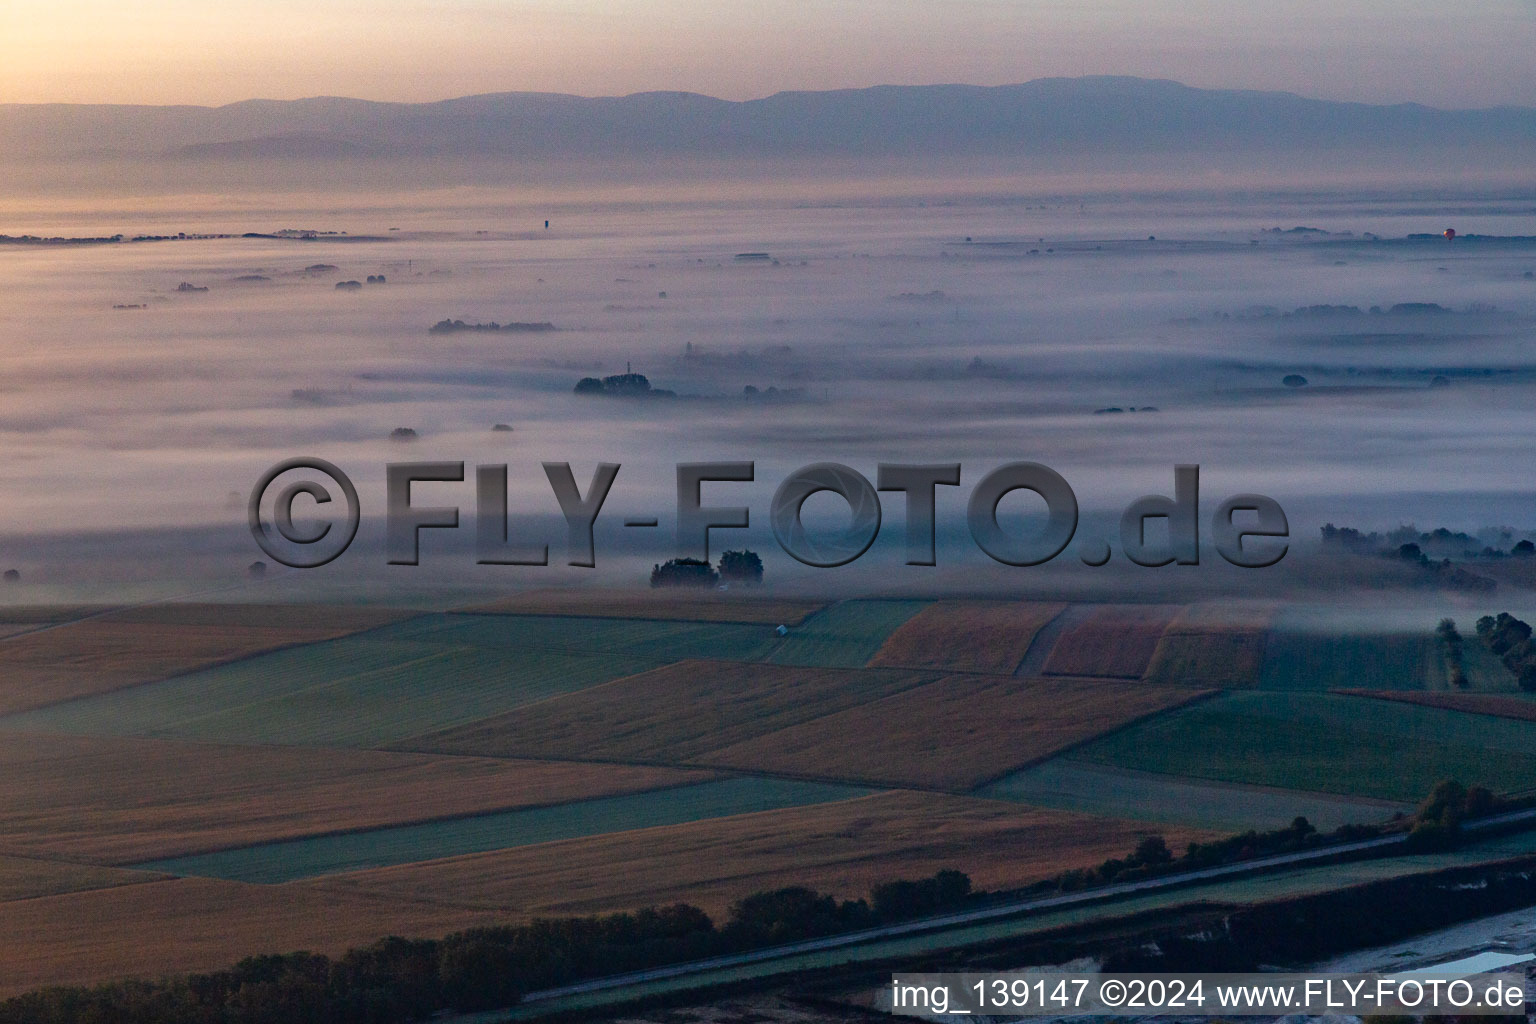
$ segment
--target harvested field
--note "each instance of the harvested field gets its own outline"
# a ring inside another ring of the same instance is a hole
[[[610,654],[578,655],[549,650],[467,644],[451,632],[439,642],[396,640],[389,628],[354,637],[282,651],[146,685],[0,719],[0,730],[170,737],[214,742],[338,746],[373,746],[495,715],[551,696],[654,667],[659,661]]]
[[[846,799],[867,794],[869,789],[761,778],[729,778],[660,790],[434,822],[287,841],[193,856],[152,861],[134,867],[177,875],[194,875],[270,884],[330,874],[524,846],[584,836],[606,834]]]
[[[1303,816],[1318,829],[1326,832],[1350,823],[1372,823],[1390,818],[1397,811],[1412,812],[1413,804],[1363,800],[1358,798],[1218,783],[1164,775],[1130,771],[1075,761],[1068,755],[1025,769],[980,789],[976,795],[999,799],[1015,799],[1033,805],[1147,821],[1158,821],[1240,832],[1250,830],[1268,831],[1288,826],[1296,816]]]
[[[639,767],[457,758],[358,750],[310,750],[288,747],[232,747],[158,740],[11,734],[0,745],[0,852],[122,864],[314,834],[596,798],[706,780],[709,773]]]
[[[417,737],[399,746],[445,753],[567,757],[683,762],[726,744],[742,741],[864,703],[934,679],[935,673],[892,669],[850,670],[698,661],[682,662],[621,679],[449,731]]]
[[[691,759],[693,763],[897,785],[921,786],[962,791],[1139,718],[1198,699],[1202,691],[1102,680],[1026,680],[1008,676],[954,675],[845,710],[719,748]]]
[[[1262,668],[1266,641],[1264,633],[1235,632],[1167,635],[1159,643],[1146,669],[1146,681],[1156,684],[1178,684],[1230,688],[1256,686]]]
[[[492,602],[458,609],[466,613],[541,616],[585,616],[774,625],[797,625],[824,606],[825,602],[790,599],[746,597],[734,592],[680,593],[673,591],[637,592],[606,590],[549,589],[523,593]]]
[[[557,843],[345,875],[309,884],[329,890],[442,899],[470,907],[495,908],[517,916],[596,913],[687,900],[722,915],[733,900],[756,891],[799,884],[847,897],[865,896],[872,885],[894,879],[926,876],[946,867],[966,871],[980,888],[1021,886],[1071,867],[1092,865],[1129,852],[1145,835],[1162,834],[1172,848],[1214,835],[1200,830],[1160,827],[985,800],[929,794],[891,793],[833,803]]]
[[[808,619],[777,645],[766,659],[772,663],[853,668],[865,666],[890,635],[930,602],[909,600],[850,600],[836,603]]]
[[[1417,802],[1444,778],[1485,785],[1497,792],[1525,791],[1536,776],[1536,724],[1395,702],[1329,694],[1235,691],[1174,713],[1155,718],[1078,749],[1073,759],[1135,770],[1301,790]]]
[[[1182,610],[1182,605],[1101,605],[1087,619],[1065,631],[1057,641],[1045,663],[1043,671],[1051,675],[1090,676],[1121,678],[1139,678],[1144,674],[1166,628]]]
[[[359,614],[343,608],[333,617],[328,610],[311,610],[301,618],[287,612],[270,616],[276,625],[243,624],[263,618],[263,610],[247,608],[234,614],[234,621],[224,622],[203,606],[191,606],[199,611],[177,612],[194,618],[207,617],[208,622],[123,619],[123,615],[148,614],[148,610],[121,612],[0,639],[0,715],[45,706],[75,698],[122,689],[282,647],[325,640],[376,625],[386,613]],[[172,616],[173,606],[159,606],[161,615]]]
[[[1233,605],[1202,604],[1190,606],[1170,623],[1159,642],[1144,676],[1150,682],[1233,688],[1257,685],[1262,667],[1268,632],[1279,612],[1279,605],[1234,603]]]
[[[1238,600],[1196,603],[1185,608],[1169,623],[1164,635],[1204,634],[1234,631],[1245,632],[1264,632],[1271,628],[1284,609],[1281,602]]]
[[[1346,695],[1402,702],[1422,706],[1531,722],[1536,722],[1536,699],[1522,696],[1488,693],[1441,691],[1432,692],[1387,690],[1383,691],[1363,690],[1342,690],[1334,692]]]
[[[1014,672],[1040,629],[1065,608],[1064,604],[1035,602],[939,601],[919,611],[886,639],[869,664],[873,666],[901,666],[1006,675]]]
[[[20,900],[152,881],[166,877],[152,873],[0,854],[0,902]]]
[[[313,686],[387,668],[437,653],[430,645],[392,643],[371,634],[276,651],[154,683],[0,718],[0,729],[126,735],[173,728],[207,714],[299,692]]]
[[[172,879],[0,904],[0,932],[26,940],[0,943],[0,995],[12,995],[46,985],[87,984],[133,976],[155,977],[227,967],[244,956],[299,949],[335,954],[390,934],[430,936],[501,920],[495,913],[391,894],[385,897],[296,886],[253,886],[207,879]]]

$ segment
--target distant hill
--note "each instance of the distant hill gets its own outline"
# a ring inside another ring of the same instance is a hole
[[[1385,106],[1313,100],[1286,93],[1197,89],[1169,81],[1122,77],[1050,78],[1000,87],[944,85],[785,93],[738,103],[690,93],[654,92],[607,99],[536,93],[490,94],[423,104],[384,103],[327,97],[290,101],[251,100],[222,107],[0,104],[0,153],[11,158],[46,160],[104,156],[163,157],[200,161],[431,156],[537,158],[556,156],[830,156],[997,155],[1263,151],[1305,149],[1409,152],[1463,148],[1536,153],[1536,109],[1511,107],[1450,111],[1409,104]]]

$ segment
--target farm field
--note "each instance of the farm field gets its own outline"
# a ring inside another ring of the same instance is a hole
[[[0,729],[72,733],[134,735],[179,725],[205,714],[296,693],[328,680],[337,681],[428,657],[440,652],[430,645],[390,642],[379,633],[289,648],[117,692],[96,695],[27,712],[0,717]]]
[[[295,649],[0,720],[0,731],[16,730],[167,737],[215,742],[367,747],[501,713],[538,700],[655,667],[659,661],[616,654],[581,655],[541,649],[520,650],[491,643],[473,646],[451,631],[439,641],[395,639],[387,628],[362,636]]]
[[[848,949],[814,951],[777,960],[770,964],[751,964],[710,972],[706,977],[712,984],[728,984],[766,975],[809,970],[852,963],[875,963],[1044,933],[1061,927],[1181,907],[1197,900],[1205,907],[1248,905],[1263,899],[1277,899],[1319,893],[1387,878],[1403,877],[1488,861],[1536,851],[1512,841],[1500,841],[1449,852],[1303,868],[1279,874],[1222,881],[1147,894],[1105,904],[1079,905],[1027,916],[979,922],[950,929],[878,940]],[[656,997],[700,982],[698,976],[687,980],[665,979],[625,989],[626,998]],[[574,1012],[603,1005],[604,992],[561,1000],[561,1008]],[[1509,837],[1531,847],[1532,833]]]
[[[94,983],[131,976],[151,977],[224,968],[245,956],[302,949],[337,955],[350,947],[368,944],[389,933],[413,936],[437,935],[505,919],[501,914],[393,894],[385,899],[355,892],[329,891],[300,886],[253,886],[213,879],[175,879],[0,903],[0,932],[27,940],[0,942],[0,995],[11,995],[46,985]]]
[[[538,915],[537,904],[559,890],[530,883],[527,902],[474,908],[411,894],[411,873],[422,872],[436,888],[450,887],[445,868],[482,882],[475,896],[492,905],[498,893],[515,896],[516,875],[498,875],[491,854],[419,866],[367,872],[309,883],[263,886],[192,878],[0,904],[0,927],[30,941],[0,944],[0,997],[51,984],[87,984],[120,977],[218,969],[244,956],[280,949],[311,949],[333,954],[389,933],[426,936]],[[965,942],[1033,932],[1079,921],[1174,906],[1195,899],[1240,904],[1533,852],[1534,833],[1525,833],[1451,852],[1309,868],[1274,876],[1230,881],[1020,919],[976,925],[964,931]],[[902,856],[896,869],[910,878],[959,863],[990,887],[1007,886],[1018,862],[1011,856],[975,858],[986,850],[985,829],[972,826],[954,846],[956,856],[946,857],[944,848]],[[872,866],[837,860],[835,831],[847,817],[822,825],[823,877],[846,877],[849,896],[860,894]],[[665,847],[635,844],[645,871],[634,876],[661,896],[640,902],[659,903],[680,889],[660,859]],[[591,872],[568,860],[570,875],[597,884],[572,897],[602,908],[617,906],[612,871]],[[920,823],[926,820],[912,804],[868,808],[874,800],[911,800],[914,793],[857,800],[867,818],[903,814]],[[897,955],[937,948],[931,936],[897,938],[870,948],[867,955]],[[786,815],[846,809],[847,803],[700,824],[692,829],[742,826],[760,818],[772,825]],[[762,879],[801,877],[770,852],[767,835],[753,859],[763,867]],[[103,943],[99,921],[136,923],[135,934]],[[710,884],[716,915],[733,898],[728,880]],[[1182,832],[1160,830],[1171,846],[1187,841]],[[565,853],[599,839],[551,845]],[[548,878],[556,864],[544,859],[532,864]],[[680,877],[701,878],[697,857]],[[611,863],[588,850],[581,864]],[[570,913],[563,904],[545,913]],[[708,840],[697,835],[688,850]],[[941,945],[961,940],[947,933]],[[1055,821],[1086,820],[1072,815]],[[1123,837],[1133,845],[1137,832]],[[825,961],[820,953],[808,965]]]
[[[653,667],[654,661],[617,655],[578,655],[535,650],[522,652],[450,647],[388,668],[355,675],[271,699],[201,715],[170,728],[153,730],[153,735],[224,742],[348,746],[380,746],[426,729],[442,728],[476,720]]]
[[[1199,634],[1166,635],[1159,642],[1146,670],[1146,678],[1150,683],[1195,685],[1222,688],[1238,688],[1256,685],[1263,662],[1266,640],[1262,633],[1230,631]]]
[[[953,675],[876,700],[712,750],[691,760],[696,764],[965,791],[1011,770],[1149,714],[1172,708],[1202,696],[1200,691],[1103,680],[1020,679],[1012,676]]]
[[[1332,690],[1345,688],[1419,690],[1445,689],[1449,685],[1433,637],[1434,621],[1426,622],[1422,629],[1388,633],[1358,629],[1331,610],[1298,607],[1286,609],[1278,618],[1268,640],[1259,686],[1271,690]],[[1469,650],[1476,641],[1465,644]]]
[[[780,598],[747,597],[735,593],[681,594],[674,592],[595,591],[572,589],[548,589],[527,592],[487,603],[465,607],[461,611],[470,613],[548,616],[586,616],[768,625],[797,625],[824,606],[825,602]]]
[[[1204,782],[1193,779],[1118,769],[1077,761],[1066,755],[1025,769],[978,789],[975,795],[997,799],[1014,799],[1034,805],[1133,819],[1174,823],[1237,832],[1252,830],[1265,831],[1285,827],[1297,816],[1304,816],[1320,831],[1330,831],[1344,824],[1374,822],[1390,818],[1395,811],[1411,812],[1412,804],[1374,801],[1323,794]]]
[[[0,667],[7,645],[83,627],[160,636],[228,633],[231,642],[314,629],[350,632],[0,716],[0,926],[31,927],[58,962],[0,952],[5,977],[102,978],[115,971],[201,969],[272,949],[359,944],[389,933],[432,935],[472,924],[689,900],[719,915],[742,894],[792,884],[858,897],[876,883],[958,867],[984,888],[1012,887],[1128,852],[1146,834],[1163,834],[1171,846],[1306,817],[1321,829],[1388,818],[1447,776],[1515,791],[1536,777],[1536,703],[1512,693],[1397,691],[1363,695],[1255,688],[1336,658],[1335,645],[1355,643],[1351,664],[1396,659],[1398,667],[1436,660],[1429,632],[1368,636],[1306,609],[1275,616],[1274,606],[1069,605],[1024,602],[853,600],[826,605],[779,639],[768,623],[641,616],[427,613],[342,609],[335,615],[258,606],[156,606],[118,610],[68,627],[0,641]],[[144,947],[99,940],[71,922],[134,920]],[[60,673],[83,674],[82,657],[66,654]],[[1025,657],[1048,676],[1016,675]],[[1291,647],[1266,640],[1271,623]]]
[[[1077,749],[1074,759],[1115,767],[1231,782],[1417,802],[1439,781],[1450,778],[1504,792],[1526,791],[1536,776],[1536,724],[1393,702],[1327,694],[1237,691],[1146,722]]]
[[[1144,674],[1165,630],[1182,610],[1182,605],[1103,605],[1097,607],[1082,621],[1065,630],[1054,645],[1044,664],[1043,673],[1051,675],[1139,678]]]
[[[1170,623],[1157,645],[1146,669],[1145,677],[1149,682],[1229,688],[1255,686],[1261,672],[1268,632],[1279,609],[1274,605],[1238,606],[1234,607],[1195,605],[1185,610]]]
[[[439,757],[376,751],[227,746],[131,738],[17,734],[0,742],[0,820],[6,822],[0,852],[119,864],[302,836],[599,797],[703,781],[709,773],[638,767]]]
[[[300,839],[186,857],[158,860],[135,865],[140,870],[270,884],[343,872],[515,848],[573,838],[642,829],[852,798],[871,791],[853,787],[757,778],[730,778],[644,792],[440,821]]]
[[[116,610],[116,606],[96,604],[28,604],[8,605],[0,604],[0,622],[11,624],[41,625],[77,619]]]
[[[810,617],[775,646],[765,660],[778,664],[854,668],[866,665],[893,632],[925,607],[930,602],[913,600],[849,600],[836,603]]]
[[[1065,608],[1064,604],[1039,602],[939,601],[919,611],[888,637],[870,661],[871,666],[901,666],[1006,675],[1014,672],[1040,629]]]
[[[0,902],[33,899],[48,896],[152,881],[164,877],[151,873],[0,854]]]
[[[879,698],[936,679],[936,673],[911,670],[856,670],[701,661],[683,662],[628,677],[457,729],[408,740],[402,747],[448,753],[593,758],[619,760],[685,762],[722,745],[745,740]]]
[[[743,661],[754,660],[768,653],[778,640],[772,628],[764,625],[611,618],[450,614],[423,616],[390,629],[388,636],[393,640],[469,647],[488,650],[541,650],[585,654],[612,654],[668,661],[703,658]]]
[[[1401,702],[1415,705],[1532,722],[1536,722],[1536,699],[1518,694],[1486,693],[1451,691],[1424,692],[1420,691],[1400,691],[1342,690],[1337,692],[1345,695]]]
[[[468,907],[497,907],[519,915],[592,913],[688,900],[717,915],[744,894],[789,885],[803,885],[849,898],[865,895],[873,884],[897,878],[924,877],[946,867],[964,870],[983,889],[1022,885],[1073,866],[1085,866],[1127,853],[1146,835],[1162,834],[1173,848],[1211,834],[1200,830],[1162,827],[963,797],[897,792],[838,802],[576,840],[338,876],[307,884],[327,889],[450,900]]]
[[[418,613],[384,607],[335,605],[286,604],[186,603],[166,602],[110,610],[101,615],[99,621],[161,625],[277,629],[319,633],[329,637],[341,636],[376,628],[414,617]]]
[[[32,709],[80,697],[118,690],[282,647],[325,640],[361,630],[399,616],[394,613],[342,609],[334,617],[318,610],[304,616],[246,608],[228,622],[195,620],[205,614],[188,609],[174,612],[162,607],[155,618],[144,619],[145,611],[120,612],[0,638],[0,714]],[[175,621],[178,613],[193,621]]]

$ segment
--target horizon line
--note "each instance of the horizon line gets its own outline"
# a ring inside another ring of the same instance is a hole
[[[793,95],[827,95],[894,90],[959,89],[983,91],[1015,89],[1047,82],[1115,81],[1174,86],[1191,92],[1224,93],[1288,97],[1306,101],[1382,109],[1406,107],[1450,113],[1536,109],[1536,105],[1500,104],[1465,107],[1438,106],[1417,101],[1373,102],[1306,95],[1289,90],[1197,86],[1169,78],[1103,73],[1070,76],[1054,75],[992,85],[957,82],[936,82],[921,84],[888,83],[820,89],[785,89],[738,101],[688,89],[653,89],[617,94],[586,94],[554,91],[513,89],[452,95],[430,100],[388,100],[336,94],[319,94],[286,99],[258,96],[216,104],[187,102],[169,103],[131,103],[59,101],[0,101],[0,109],[52,107],[76,108],[169,109],[222,110],[249,104],[297,104],[327,101],[399,107],[424,107],[470,100],[512,96],[541,97],[591,101],[631,99],[652,96],[694,97],[717,103],[738,106]]]

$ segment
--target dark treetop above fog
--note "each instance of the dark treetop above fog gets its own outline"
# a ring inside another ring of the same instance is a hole
[[[332,97],[287,101],[252,100],[221,107],[0,104],[0,156],[44,160],[75,156],[166,156],[191,159],[382,157],[442,155],[534,158],[557,155],[861,156],[878,155],[1028,155],[1044,149],[1066,153],[1302,148],[1388,150],[1463,147],[1536,150],[1536,108],[1443,111],[1412,104],[1384,106],[1311,100],[1285,93],[1195,89],[1170,81],[1121,77],[1051,78],[1000,87],[944,85],[785,93],[739,103],[689,93],[653,92],[608,99],[537,93],[488,94],[425,104],[382,103]]]

